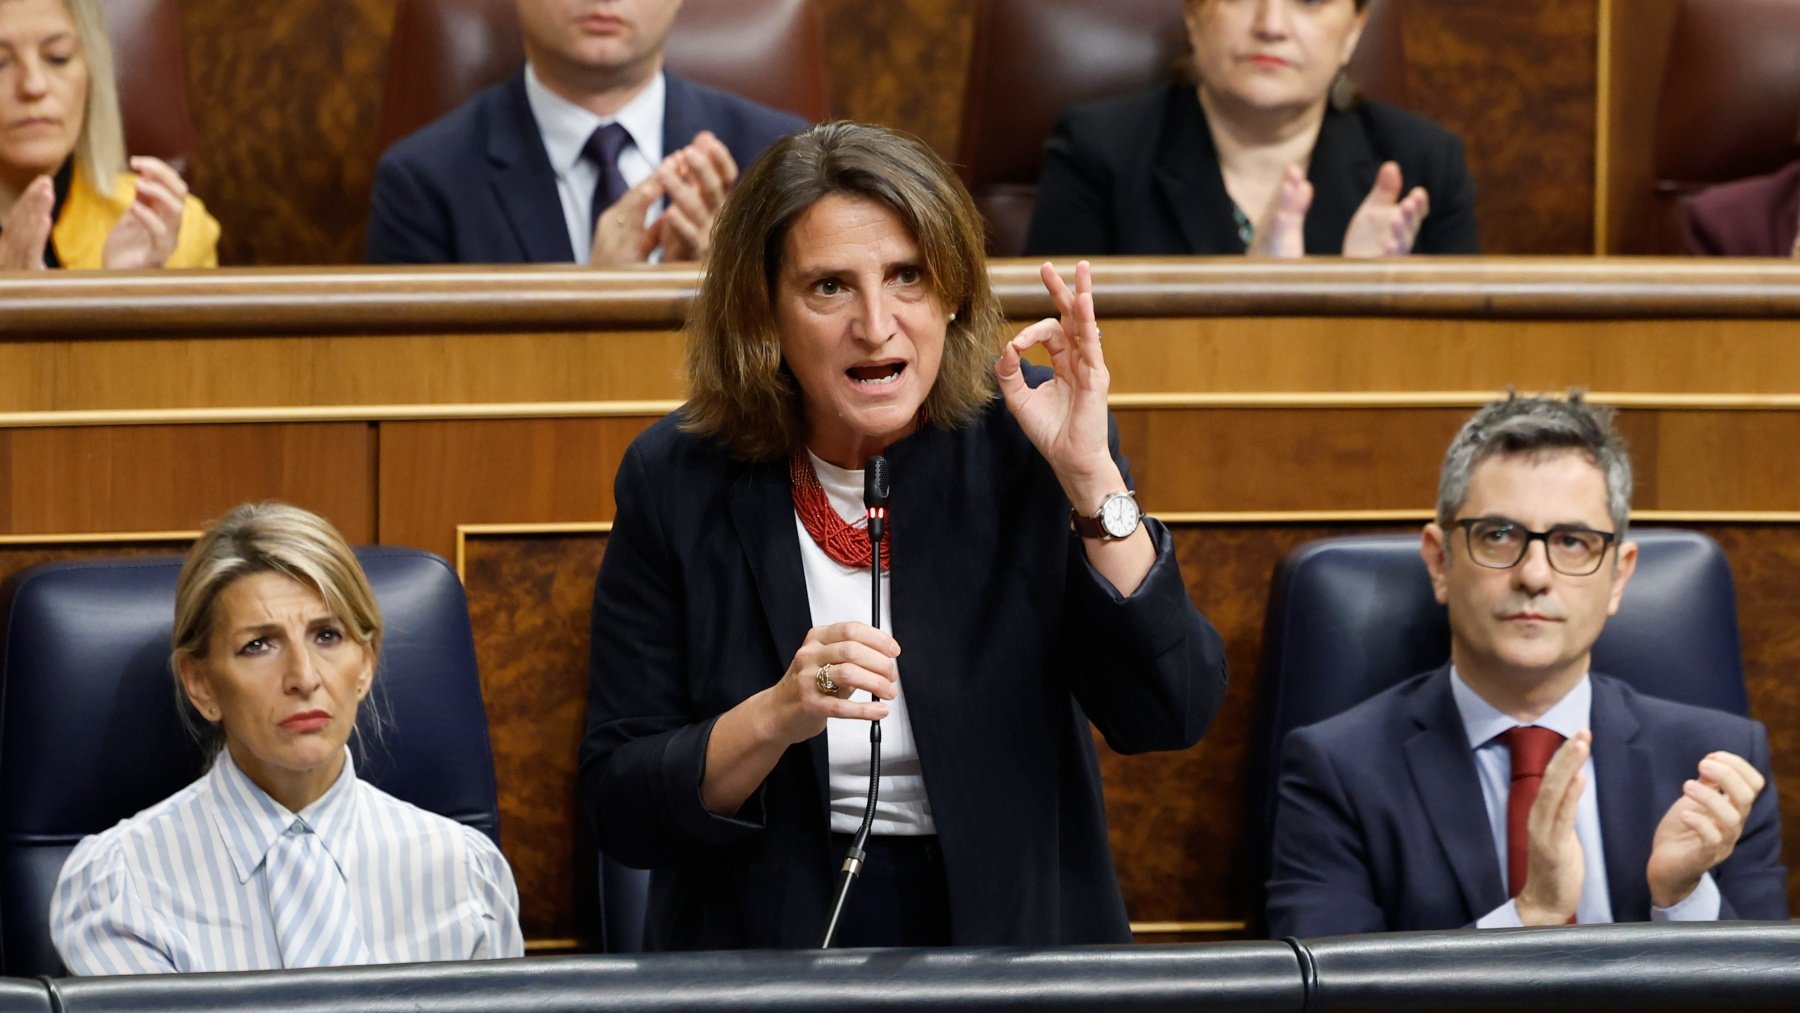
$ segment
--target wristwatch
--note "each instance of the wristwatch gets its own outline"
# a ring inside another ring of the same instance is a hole
[[[1095,538],[1107,541],[1123,539],[1133,534],[1140,526],[1142,513],[1131,490],[1112,493],[1105,497],[1096,512],[1090,516],[1081,514],[1077,509],[1071,508],[1071,529],[1082,538]]]

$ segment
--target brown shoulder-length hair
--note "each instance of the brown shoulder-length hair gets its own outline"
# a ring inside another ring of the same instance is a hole
[[[773,300],[791,227],[801,214],[827,196],[842,195],[875,201],[895,212],[919,246],[920,264],[937,298],[956,315],[948,326],[939,374],[921,409],[930,424],[950,429],[971,421],[997,394],[991,368],[1003,342],[1003,317],[987,276],[983,220],[970,195],[947,164],[918,139],[879,127],[837,121],[794,134],[776,143],[739,179],[716,219],[709,262],[686,322],[688,396],[681,427],[722,443],[734,456],[754,462],[784,458],[805,442],[805,423],[799,388],[782,358]]]

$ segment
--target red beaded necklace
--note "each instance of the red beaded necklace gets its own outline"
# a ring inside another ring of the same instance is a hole
[[[867,569],[869,561],[869,548],[866,530],[847,523],[832,506],[827,493],[819,480],[807,450],[801,448],[790,457],[791,495],[796,514],[815,543],[834,561],[844,566]],[[891,538],[891,525],[883,531],[880,547],[880,564],[883,571],[888,570]]]

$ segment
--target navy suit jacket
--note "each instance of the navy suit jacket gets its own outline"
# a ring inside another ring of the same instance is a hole
[[[1133,255],[1240,254],[1244,253],[1207,120],[1193,88],[1171,84],[1149,93],[1079,105],[1066,111],[1046,147],[1046,158],[1026,246],[1027,254]],[[1414,253],[1478,254],[1473,182],[1466,169],[1461,141],[1429,120],[1397,107],[1366,101],[1346,111],[1327,109],[1308,169],[1315,194],[1304,225],[1305,250],[1312,255],[1340,253],[1347,225],[1373,185],[1382,161],[1398,161],[1406,190],[1418,184],[1427,190],[1431,206],[1414,245]],[[1263,209],[1243,209],[1253,222]]]
[[[1308,937],[1379,931],[1445,929],[1467,926],[1509,899],[1477,776],[1446,667],[1406,681],[1331,719],[1290,732],[1283,745],[1268,905],[1270,935]],[[1646,870],[1655,828],[1707,752],[1724,749],[1744,757],[1769,779],[1730,858],[1711,871],[1722,896],[1721,918],[1786,919],[1788,914],[1776,792],[1770,770],[1767,734],[1760,724],[1735,715],[1641,695],[1619,680],[1592,674],[1593,761],[1609,894],[1615,921],[1648,921],[1652,912]]]
[[[1125,600],[1092,571],[1068,523],[1068,505],[1052,472],[998,400],[977,422],[953,432],[929,426],[887,449],[894,477],[891,511],[891,611],[907,703],[947,879],[952,941],[960,946],[1130,941],[1110,848],[1089,719],[1120,752],[1183,748],[1199,738],[1224,698],[1222,641],[1188,599],[1166,527],[1148,520],[1159,555],[1143,585]],[[653,868],[647,944],[652,948],[815,947],[842,854],[829,846],[826,736],[790,747],[735,818],[709,813],[699,798],[707,745],[716,716],[779,681],[812,624],[785,460],[754,465],[730,458],[717,444],[680,431],[672,415],[633,441],[618,472],[616,520],[598,577],[593,614],[587,730],[581,749],[581,785],[603,849],[626,864]]]
[[[529,105],[522,70],[504,82],[484,90],[452,112],[393,145],[378,161],[367,240],[368,263],[566,263],[574,260],[554,174]],[[742,170],[781,136],[810,126],[804,119],[667,73],[663,150],[676,151],[703,130],[710,130],[725,144]]]

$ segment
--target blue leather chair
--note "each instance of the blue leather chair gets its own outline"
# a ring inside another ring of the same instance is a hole
[[[1312,542],[1291,551],[1276,567],[1265,621],[1259,693],[1251,740],[1249,853],[1254,863],[1266,863],[1273,818],[1280,743],[1289,730],[1326,719],[1411,676],[1442,665],[1450,656],[1450,637],[1446,612],[1434,599],[1416,534],[1336,538]],[[1748,714],[1733,581],[1723,550],[1709,537],[1690,530],[1633,528],[1627,537],[1641,546],[1638,567],[1626,589],[1619,613],[1609,620],[1593,651],[1593,669],[1620,678],[1645,694],[1741,714]],[[1255,886],[1250,908],[1260,918],[1265,867],[1256,866],[1247,880]]]
[[[75,843],[167,797],[202,774],[202,755],[180,723],[168,655],[180,557],[163,556],[49,563],[18,572],[0,585],[0,966],[12,976],[56,975],[64,970],[48,936],[47,914],[56,877]],[[442,558],[418,550],[376,547],[357,550],[381,606],[386,626],[374,689],[359,718],[357,774],[399,798],[473,826],[498,841],[498,797],[466,602],[459,579]]]

